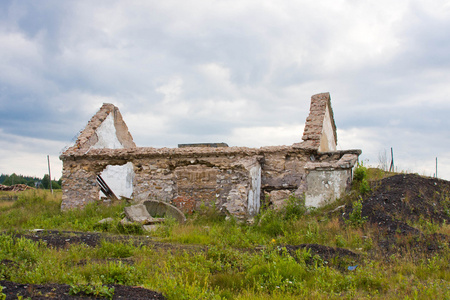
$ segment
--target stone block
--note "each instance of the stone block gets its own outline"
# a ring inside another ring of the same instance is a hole
[[[141,224],[150,224],[153,218],[152,217],[147,210],[146,206],[142,204],[136,204],[138,205],[134,205],[127,207],[124,208],[125,214],[130,221],[133,222],[137,222]]]
[[[286,203],[286,201],[292,193],[290,190],[274,190],[276,191],[272,191],[269,193],[270,199],[270,203],[271,201],[274,210],[279,210],[285,207]]]

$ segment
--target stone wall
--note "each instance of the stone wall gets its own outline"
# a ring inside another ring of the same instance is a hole
[[[305,127],[304,142],[288,146],[278,146],[257,148],[235,147],[201,147],[197,146],[177,148],[153,148],[135,147],[130,134],[123,131],[126,126],[117,109],[109,104],[104,105],[87,126],[88,134],[84,131],[75,145],[60,155],[63,162],[63,195],[62,210],[83,207],[86,203],[98,200],[100,190],[96,183],[96,176],[115,166],[131,166],[133,173],[117,180],[131,181],[132,187],[131,198],[138,202],[149,199],[155,199],[171,203],[187,213],[196,210],[203,204],[209,205],[214,204],[217,209],[241,219],[251,217],[258,213],[262,202],[268,197],[275,207],[281,207],[289,196],[306,197],[307,204],[315,206],[323,204],[326,200],[340,197],[345,191],[352,179],[352,169],[361,151],[357,150],[324,152],[319,151],[321,143],[335,149],[336,139],[335,127],[328,93],[312,96],[311,113]],[[118,126],[114,125],[121,147],[97,147],[101,134],[104,130],[99,120],[105,120],[111,124],[122,124]],[[115,187],[111,186],[112,190],[119,196],[125,196]],[[114,120],[107,118],[114,112]]]

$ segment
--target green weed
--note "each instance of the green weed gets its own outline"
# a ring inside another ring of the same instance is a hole
[[[353,175],[354,182],[354,186],[359,192],[362,195],[368,194],[371,190],[368,180],[367,181],[368,176],[368,172],[366,167],[364,167],[363,163],[358,163],[358,164],[354,171],[354,177]]]
[[[6,298],[6,294],[5,294],[1,291],[3,291],[3,286],[0,286],[0,300],[5,300]]]
[[[94,256],[101,259],[112,258],[126,258],[132,256],[136,248],[131,241],[126,243],[114,242],[116,243],[109,242],[102,240],[99,247],[97,247]]]
[[[82,284],[75,284],[70,286],[69,293],[71,295],[76,295],[83,294],[88,296],[101,297],[109,299],[113,299],[114,293],[114,287],[109,288],[109,287],[97,283],[97,284],[90,285]]]
[[[358,199],[352,203],[352,211],[349,215],[349,217],[347,221],[346,219],[346,224],[347,224],[354,227],[361,227],[366,223],[367,219],[367,217],[363,217],[362,214],[362,197],[358,197],[360,198]]]
[[[362,198],[354,197],[353,209],[346,226],[338,216],[326,214],[330,207],[310,212],[305,209],[301,199],[289,199],[285,210],[278,211],[266,210],[264,215],[256,218],[255,224],[250,225],[216,216],[211,210],[202,217],[194,216],[183,225],[167,220],[156,233],[149,233],[150,239],[166,246],[161,248],[129,242],[111,242],[104,240],[95,248],[84,245],[70,245],[62,249],[47,248],[46,244],[16,237],[13,232],[0,234],[0,278],[26,284],[49,283],[61,283],[70,284],[72,294],[111,298],[114,293],[106,285],[117,284],[141,286],[162,292],[168,299],[379,299],[426,299],[431,297],[445,299],[450,297],[450,271],[448,264],[450,249],[443,243],[435,253],[419,255],[412,247],[419,242],[408,236],[399,237],[411,246],[401,253],[386,257],[376,254],[378,232],[376,227],[364,225],[365,219],[361,216]],[[117,222],[122,218],[123,206],[107,207],[90,204],[83,210],[63,213],[59,210],[60,199],[45,194],[28,193],[17,203],[1,210],[0,225],[4,229],[13,228],[20,229],[23,234],[27,228],[50,228],[92,230],[100,219],[111,217]],[[284,244],[299,245],[304,243],[354,249],[361,255],[357,258],[336,256],[327,259],[307,248],[302,248],[293,253],[286,251]],[[450,232],[448,225],[422,221],[421,228],[427,232]],[[163,244],[164,241],[187,244],[200,244],[208,246],[197,247]],[[100,229],[109,233],[120,232],[114,225]],[[348,266],[359,265],[355,270],[349,271]]]

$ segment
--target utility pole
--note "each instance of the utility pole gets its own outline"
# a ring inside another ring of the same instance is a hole
[[[394,172],[394,158],[393,153],[393,149],[391,146],[391,162],[389,170],[390,172]]]
[[[50,164],[49,155],[47,155],[48,162],[49,178],[49,182],[51,193],[53,194],[52,184],[51,173]]]
[[[435,177],[438,178],[438,159],[436,156],[436,166]]]

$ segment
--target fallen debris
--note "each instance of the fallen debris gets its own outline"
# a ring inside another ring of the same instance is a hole
[[[125,216],[127,216],[120,221],[121,226],[126,226],[136,224],[140,224],[143,230],[150,232],[155,230],[158,228],[158,224],[164,223],[166,217],[172,218],[176,220],[177,222],[182,223],[186,222],[186,218],[182,212],[176,207],[164,202],[151,200],[147,200],[135,205],[129,206],[124,208]]]
[[[124,208],[125,214],[128,220],[132,222],[136,222],[141,224],[144,225],[149,225],[157,223],[162,223],[164,220],[164,218],[153,218],[149,213],[147,210],[146,206],[142,204],[136,204],[138,205],[134,205],[127,207]]]
[[[154,217],[159,217],[168,218],[166,217],[174,218],[177,222],[181,223],[185,223],[186,222],[186,218],[184,214],[176,207],[168,203],[160,201],[152,200],[147,200],[140,203],[144,205],[145,205],[146,209],[151,216]]]
[[[8,191],[19,192],[32,189],[33,191],[35,188],[28,186],[24,184],[18,184],[10,186],[8,186],[0,184],[0,191]]]

